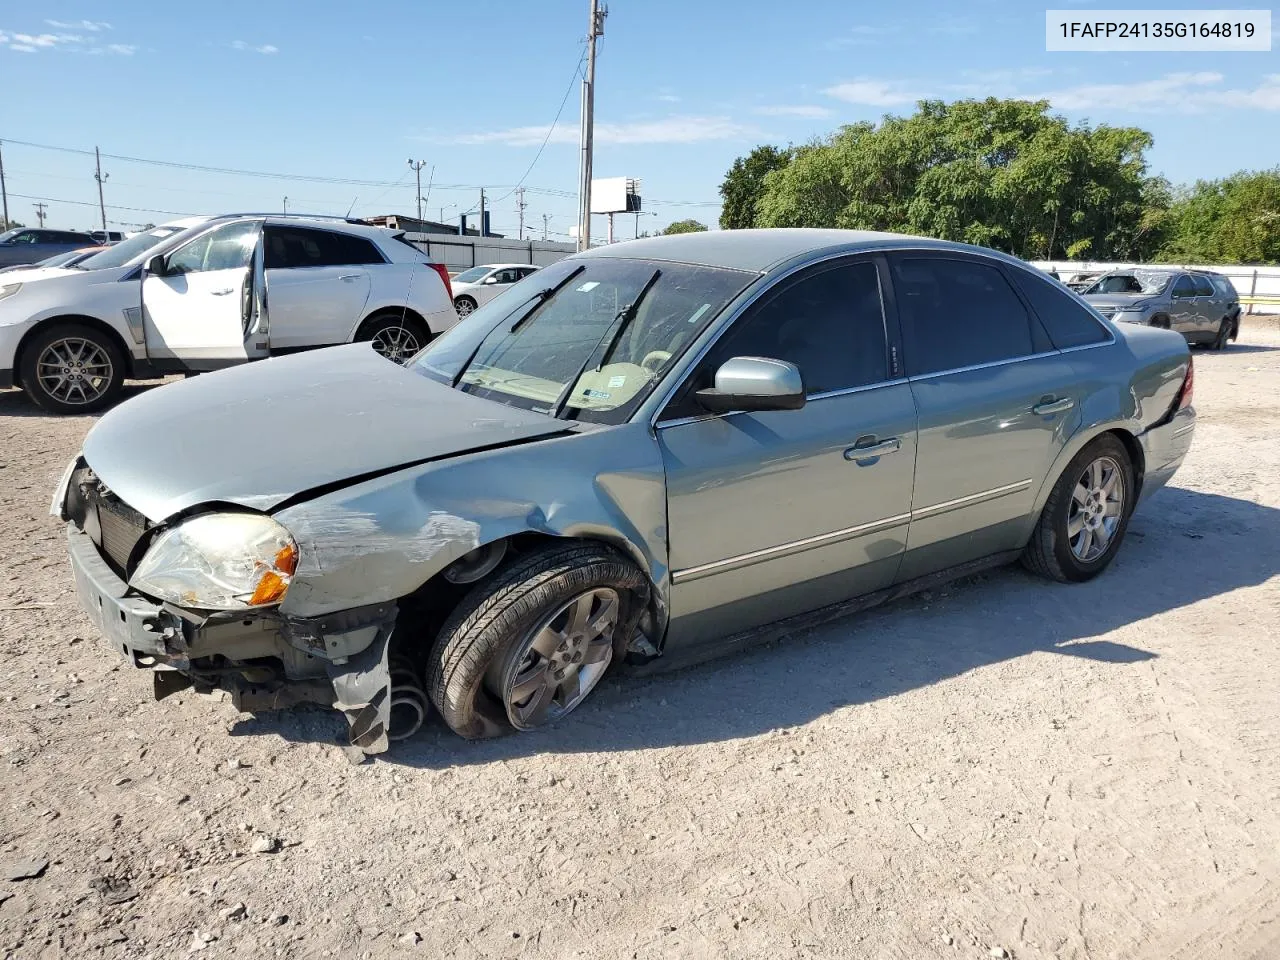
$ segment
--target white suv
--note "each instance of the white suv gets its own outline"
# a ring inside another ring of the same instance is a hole
[[[396,232],[340,219],[263,215],[229,215],[179,220],[128,239],[72,268],[21,272],[9,284],[0,279],[0,387],[21,386],[40,407],[57,412],[90,412],[110,403],[125,378],[144,379],[180,372],[200,372],[297,350],[362,340],[390,359],[402,362],[456,321],[447,272]]]

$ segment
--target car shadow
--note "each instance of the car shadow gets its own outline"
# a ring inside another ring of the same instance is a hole
[[[381,761],[423,769],[479,764],[538,754],[625,751],[728,741],[801,725],[841,708],[879,701],[1014,658],[1037,654],[1080,657],[1120,671],[1156,657],[1155,652],[1095,637],[1239,588],[1261,584],[1280,572],[1280,511],[1251,501],[1167,487],[1136,513],[1119,557],[1106,573],[1089,583],[1068,585],[1045,582],[1015,567],[1002,568],[815,627],[736,656],[652,677],[608,679],[574,715],[545,730],[488,741],[468,742],[454,736],[436,716],[417,735],[394,745]],[[290,740],[344,742],[342,718],[331,711],[306,710],[249,716],[233,726],[235,735],[274,734]]]
[[[19,389],[0,390],[0,417],[56,417],[93,419],[122,402],[132,397],[164,385],[162,382],[150,381],[146,382],[125,382],[115,403],[104,410],[91,414],[56,414],[41,408],[31,401],[25,392]]]

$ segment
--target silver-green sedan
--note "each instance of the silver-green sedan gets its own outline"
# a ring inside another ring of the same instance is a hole
[[[715,232],[648,239],[591,250],[545,268],[480,308],[401,367],[359,344],[273,359],[156,389],[126,402],[96,424],[54,498],[54,512],[65,520],[80,601],[115,653],[153,672],[157,697],[186,687],[227,689],[244,711],[321,701],[345,712],[353,744],[372,754],[415,731],[433,706],[452,729],[469,738],[540,727],[574,710],[613,665],[703,657],[787,619],[854,609],[940,579],[1016,559],[1052,580],[1083,581],[1102,573],[1117,554],[1134,508],[1173,476],[1193,438],[1192,363],[1184,338],[1171,331],[1109,323],[1078,297],[1018,260],[979,248],[896,235],[839,231],[783,230]]]

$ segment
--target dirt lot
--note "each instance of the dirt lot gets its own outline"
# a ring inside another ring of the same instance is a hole
[[[1254,322],[1227,354],[1196,353],[1199,427],[1191,457],[1175,482],[1138,513],[1116,565],[1088,586],[1052,586],[1011,568],[868,613],[739,658],[660,678],[609,684],[563,725],[541,734],[471,745],[435,726],[383,759],[353,768],[332,743],[341,726],[324,710],[240,718],[227,702],[187,694],[153,703],[149,676],[109,656],[74,605],[59,525],[46,515],[50,492],[90,421],[41,417],[15,392],[0,395],[0,953],[7,957],[383,957],[963,957],[1271,960],[1280,954],[1280,328]],[[48,860],[40,876],[10,881],[17,860]]]

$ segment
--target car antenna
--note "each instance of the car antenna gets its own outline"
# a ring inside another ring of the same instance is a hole
[[[353,198],[353,200],[346,213],[345,218],[350,218],[352,210],[358,201],[358,195]]]

